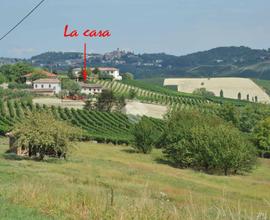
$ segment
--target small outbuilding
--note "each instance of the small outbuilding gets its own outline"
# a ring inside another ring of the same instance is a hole
[[[8,152],[10,153],[14,153],[20,156],[28,156],[29,152],[28,149],[27,149],[22,146],[18,146],[17,142],[16,144],[16,139],[12,133],[13,132],[8,132],[10,133],[6,133],[6,135],[9,139],[9,148]]]

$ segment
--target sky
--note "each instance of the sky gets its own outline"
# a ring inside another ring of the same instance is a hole
[[[27,58],[48,51],[83,52],[83,44],[87,42],[87,53],[102,53],[111,51],[118,48],[139,53],[154,53],[163,52],[176,55],[183,55],[222,46],[246,46],[258,49],[270,47],[270,12],[270,0],[264,0],[105,0],[46,0],[27,20],[8,36],[0,42],[0,57],[6,57]],[[0,37],[4,34],[36,5],[41,0],[0,0]],[[105,30],[110,30],[111,38],[99,39],[88,38],[81,36],[74,38],[63,38],[64,27],[67,23],[71,29],[76,29],[81,33],[84,29]]]

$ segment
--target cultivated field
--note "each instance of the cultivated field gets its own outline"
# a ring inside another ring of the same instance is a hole
[[[73,100],[64,100],[56,98],[48,98],[43,97],[39,98],[34,98],[33,101],[34,104],[38,104],[43,105],[43,104],[49,106],[54,106],[58,107],[59,106],[63,108],[68,107],[66,108],[82,109],[84,105],[85,105],[83,101]]]
[[[123,112],[127,114],[143,116],[143,115],[151,117],[156,118],[162,119],[163,117],[167,112],[168,107],[166,106],[159,105],[153,104],[148,104],[137,101],[128,101],[125,107],[124,108]]]
[[[270,103],[270,99],[266,92],[255,83],[251,80],[246,78],[238,78],[228,77],[226,78],[169,78],[164,80],[164,86],[173,85],[178,85],[178,91],[192,93],[195,89],[200,88],[205,88],[208,90],[213,92],[216,96],[220,96],[220,91],[223,90],[224,97],[229,98],[237,99],[239,91],[241,94],[241,98],[246,101],[248,95],[250,101],[255,100],[256,95],[258,97],[258,101],[262,103]]]
[[[134,153],[131,148],[123,146],[117,146],[102,144],[96,144],[88,142],[77,144],[67,161],[62,160],[58,161],[52,159],[41,162],[30,160],[21,160],[15,157],[5,155],[4,153],[8,148],[7,139],[0,139],[0,219],[77,219],[150,219],[161,220],[168,219],[172,220],[177,219],[193,220],[202,219],[229,220],[244,219],[257,219],[264,220],[269,219],[270,213],[270,160],[260,160],[260,165],[250,174],[243,176],[215,176],[189,170],[177,169],[163,163],[160,150],[155,150],[149,155],[145,155]]]

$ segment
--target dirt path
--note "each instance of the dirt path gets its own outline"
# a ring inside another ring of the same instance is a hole
[[[138,101],[127,101],[127,103],[123,111],[124,113],[129,114],[143,116],[143,115],[151,117],[158,118],[162,119],[163,117],[167,112],[167,106],[158,105],[154,104],[150,104],[142,103]]]

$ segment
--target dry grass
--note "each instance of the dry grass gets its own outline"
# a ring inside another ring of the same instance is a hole
[[[0,189],[1,199],[9,204],[36,210],[40,216],[56,219],[188,219],[215,219],[222,220],[233,219],[268,219],[270,214],[270,161],[261,159],[261,165],[251,174],[244,176],[236,176],[228,177],[207,175],[189,170],[176,169],[169,166],[157,163],[156,159],[161,156],[160,151],[155,151],[150,155],[143,155],[127,152],[126,147],[85,143],[80,143],[67,161],[59,161],[49,160],[45,162],[38,162],[27,160],[13,160],[5,159],[3,152],[7,149],[6,140],[1,140],[0,149],[2,156],[0,160]]]
[[[241,93],[241,97],[243,100],[247,100],[247,95],[249,95],[249,101],[255,100],[255,96],[257,96],[259,102],[266,103],[270,103],[270,99],[266,92],[262,89],[255,83],[251,80],[246,78],[226,77],[220,78],[169,78],[164,80],[164,85],[178,85],[178,91],[189,93],[192,93],[195,89],[202,88],[206,88],[206,90],[211,91],[216,95],[214,96],[220,96],[220,91],[223,90],[224,97],[228,98],[237,99],[239,91]]]

